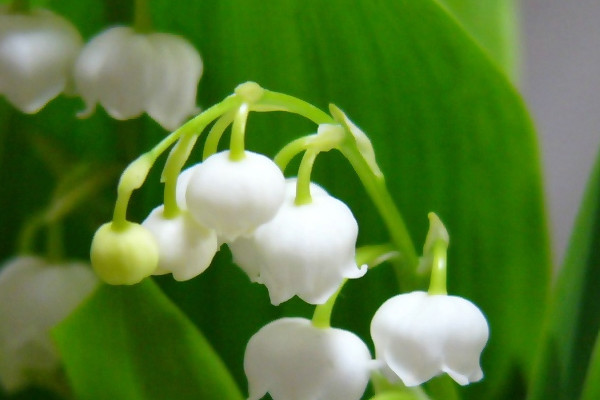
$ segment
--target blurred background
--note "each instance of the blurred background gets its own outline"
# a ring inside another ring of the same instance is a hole
[[[539,135],[543,158],[543,164],[551,227],[555,264],[561,263],[586,181],[600,145],[600,25],[597,20],[600,15],[600,2],[596,0],[579,0],[575,2],[560,0],[524,0],[521,4],[522,17],[521,26],[523,38],[521,88],[534,118]]]

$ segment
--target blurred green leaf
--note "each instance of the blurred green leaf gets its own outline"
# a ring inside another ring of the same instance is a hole
[[[463,26],[490,55],[493,60],[514,80],[518,80],[519,66],[519,54],[521,49],[519,45],[519,36],[520,16],[517,8],[517,1],[513,0],[437,0],[444,4]]]
[[[576,399],[580,396],[588,367],[596,370],[600,367],[594,364],[589,366],[590,359],[600,326],[600,304],[597,299],[600,288],[600,154],[589,179],[588,185],[576,221],[565,260],[552,295],[552,305],[549,309],[547,326],[536,371],[531,400],[552,398],[562,400]]]
[[[206,340],[175,306],[164,296],[150,279],[131,287],[101,286],[92,298],[52,331],[62,355],[67,373],[72,383],[76,399],[101,400],[202,399],[239,399],[243,398],[222,362]]]

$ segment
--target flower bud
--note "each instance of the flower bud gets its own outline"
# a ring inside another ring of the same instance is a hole
[[[168,219],[164,217],[164,206],[159,206],[153,210],[142,224],[147,229],[152,233],[158,244],[159,254],[158,268],[153,273],[157,275],[172,273],[175,280],[182,281],[191,279],[203,272],[208,268],[217,250],[217,237],[215,231],[201,226],[191,218],[187,212],[180,213],[176,218]]]
[[[376,358],[385,364],[383,372],[392,382],[399,379],[407,386],[416,386],[442,373],[448,373],[458,384],[463,385],[480,380],[484,376],[479,364],[479,358],[489,336],[489,330],[487,322],[480,310],[472,303],[460,297],[444,295],[432,295],[418,291],[410,293],[398,295],[386,301],[376,312],[371,322],[371,333],[376,351]]]
[[[53,265],[40,258],[28,256],[15,258],[5,263],[0,272],[0,384],[8,392],[13,392],[32,384],[51,386],[60,374],[60,356],[50,337],[50,329],[67,317],[95,288],[98,282],[90,267],[79,263],[73,263],[62,265]]]
[[[274,400],[300,399],[305,400],[359,400],[367,386],[372,361],[368,348],[361,339],[352,333],[341,329],[331,328],[318,328],[312,325],[311,321],[301,318],[282,318],[268,324],[259,330],[248,342],[244,359],[244,368],[249,384],[249,400],[258,400],[268,392]]]
[[[192,216],[201,224],[213,229],[226,241],[233,241],[239,236],[251,234],[257,227],[272,219],[283,201],[285,190],[285,180],[282,173],[272,160],[260,154],[246,151],[243,159],[234,161],[229,159],[229,150],[209,156],[204,162],[195,167],[187,187],[186,198],[187,207]]]
[[[127,222],[124,228],[116,230],[112,222],[103,225],[95,232],[91,248],[91,260],[93,268],[99,277],[108,284],[117,285],[132,285],[151,275],[157,268],[159,256],[158,247],[156,241],[150,232],[139,224]]]

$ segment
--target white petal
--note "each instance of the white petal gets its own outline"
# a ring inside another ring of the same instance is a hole
[[[482,373],[479,364],[479,357],[488,337],[488,327],[485,319],[477,307],[466,300],[456,296],[430,295],[424,292],[413,292],[396,296],[388,300],[378,309],[371,323],[371,334],[376,348],[377,358],[385,362],[387,367],[384,371],[389,378],[400,378],[406,386],[418,385],[445,371],[461,385],[481,379]]]
[[[52,265],[37,257],[18,257],[5,264],[0,273],[0,355],[0,382],[5,389],[11,392],[26,386],[37,375],[48,375],[59,369],[59,356],[50,338],[49,330],[71,313],[96,286],[98,282],[91,268],[82,264]]]
[[[146,35],[136,33],[131,27],[115,27],[107,30],[94,37],[84,48],[77,61],[75,68],[75,80],[78,91],[86,103],[88,113],[98,101],[113,118],[122,120],[137,117],[145,111],[146,98],[151,94],[151,87],[154,78],[153,67],[155,60],[155,52]]]
[[[202,61],[196,49],[184,39],[175,35],[163,33],[154,33],[149,35],[148,39],[155,51],[154,76],[152,87],[152,92],[147,98],[146,105],[147,113],[167,130],[174,130],[181,125],[184,119],[197,112],[196,101],[197,86],[203,71]]]
[[[28,113],[34,113],[38,111],[48,102],[64,90],[70,81],[69,77],[75,60],[82,46],[82,39],[75,27],[63,18],[46,10],[35,10],[30,14],[25,15],[15,14],[0,14],[0,93],[4,94],[10,102],[22,111]]]
[[[326,194],[315,194],[312,203],[300,206],[294,205],[293,195],[287,195],[285,201],[274,218],[257,229],[254,234],[254,239],[260,255],[260,275],[269,291],[272,303],[276,305],[295,295],[312,304],[322,304],[336,291],[344,278],[356,278],[366,274],[366,267],[359,269],[354,260],[358,226],[349,208],[342,202]],[[295,186],[288,184],[287,191],[295,191]]]
[[[274,400],[300,399],[305,400],[358,400],[362,396],[369,379],[371,354],[360,338],[350,332],[333,328],[322,329],[314,327],[309,320],[298,318],[284,318],[272,322],[260,329],[250,340],[247,346],[244,361],[244,369],[248,378],[250,395],[249,399],[254,400],[261,399],[268,391]]]
[[[227,241],[232,241],[240,236],[249,234],[260,225],[270,220],[276,213],[284,198],[285,186],[285,180],[279,168],[268,158],[262,155],[246,151],[244,159],[232,162],[229,158],[229,151],[213,154],[197,167],[190,180],[186,194],[186,201],[188,209],[193,217],[201,224],[216,230],[218,235],[223,237]]]
[[[158,243],[159,251],[159,259],[158,268],[154,274],[159,275],[167,273],[172,273],[175,280],[182,281],[191,279],[203,272],[208,268],[218,248],[216,234],[213,230],[203,227],[196,222],[185,212],[172,219],[163,218],[164,206],[159,206],[153,210],[142,224],[146,228],[152,233]]]

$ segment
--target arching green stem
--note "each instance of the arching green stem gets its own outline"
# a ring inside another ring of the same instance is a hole
[[[310,191],[310,178],[312,170],[318,151],[309,148],[305,153],[300,164],[297,181],[296,190],[295,205],[299,206],[312,203],[312,199]]]
[[[125,229],[127,226],[126,213],[128,204],[133,191],[141,186],[145,180],[150,169],[158,157],[179,139],[184,135],[199,135],[209,124],[222,115],[240,106],[241,100],[235,95],[231,95],[219,103],[211,107],[189,121],[165,138],[149,151],[143,154],[131,163],[125,170],[121,176],[118,186],[117,192],[118,192],[113,215],[113,221],[112,228],[115,230]]]
[[[237,112],[233,111],[225,114],[217,120],[209,132],[206,139],[203,151],[202,159],[204,160],[214,154],[218,151],[218,146],[221,138],[228,126],[233,122],[236,113]]]
[[[300,115],[312,121],[317,124],[328,123],[333,123],[335,122],[331,116],[309,103],[289,95],[265,90],[259,101],[251,106],[251,110],[260,112],[279,111],[284,111]]]
[[[303,151],[306,150],[311,141],[316,135],[313,134],[296,139],[286,145],[278,152],[274,158],[275,163],[283,173],[285,170],[290,161],[298,154]]]
[[[356,146],[351,140],[347,140],[339,149],[353,167],[367,192],[373,201],[383,220],[391,237],[392,241],[400,253],[400,259],[404,265],[412,274],[406,274],[400,265],[396,264],[396,273],[399,279],[402,283],[403,287],[412,289],[415,284],[409,280],[418,265],[418,257],[413,243],[407,228],[402,217],[393,200],[386,186],[383,176],[376,176],[363,157]]]
[[[133,27],[136,32],[141,33],[147,33],[152,31],[152,21],[149,6],[149,0],[134,0],[134,18]]]
[[[176,217],[180,212],[176,199],[176,189],[178,176],[182,168],[189,156],[196,142],[198,135],[192,134],[188,134],[181,137],[170,153],[164,167],[161,179],[165,184],[164,195],[164,209],[163,216],[168,219]]]
[[[237,161],[242,160],[245,156],[244,152],[245,146],[245,134],[247,118],[250,110],[247,103],[243,103],[236,112],[233,122],[231,136],[229,159],[233,161]]]

